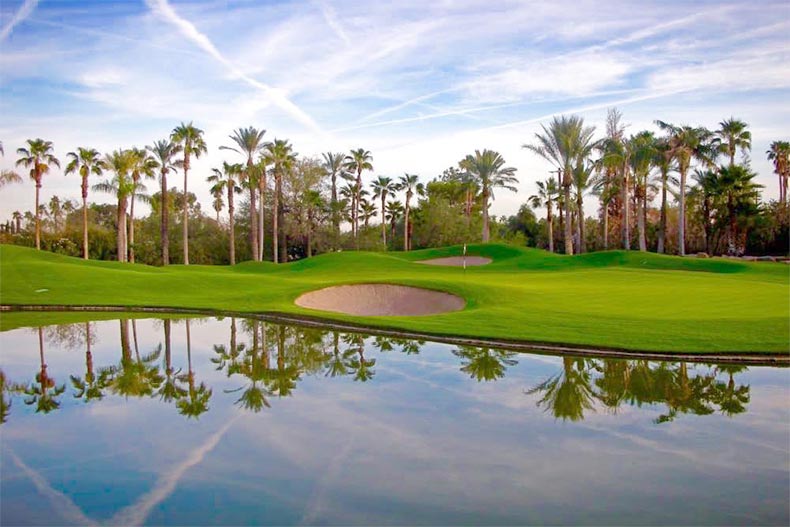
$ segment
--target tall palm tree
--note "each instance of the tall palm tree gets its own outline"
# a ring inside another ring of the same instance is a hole
[[[387,244],[386,233],[386,229],[385,212],[387,196],[392,194],[396,191],[397,187],[396,183],[390,177],[380,176],[372,182],[372,188],[374,192],[374,197],[380,199],[381,205],[381,218],[382,242],[385,248]]]
[[[692,188],[689,194],[697,198],[702,210],[702,217],[703,229],[705,237],[705,252],[711,255],[713,250],[712,243],[712,236],[713,230],[712,221],[712,217],[715,207],[715,201],[719,194],[720,190],[720,186],[718,180],[718,171],[696,169],[692,175],[692,179],[696,182],[696,186]]]
[[[546,181],[536,181],[537,193],[528,198],[533,208],[545,207],[547,211],[547,215],[546,219],[548,240],[548,248],[549,252],[554,252],[553,235],[553,218],[552,207],[558,193],[557,180],[553,177],[549,177]]]
[[[322,154],[323,160],[323,168],[330,177],[331,185],[331,197],[330,208],[331,212],[334,237],[335,249],[339,243],[340,233],[340,210],[338,206],[337,177],[342,174],[344,169],[345,155],[342,153],[327,152]]]
[[[358,213],[362,220],[364,228],[367,229],[369,225],[370,220],[377,215],[377,210],[375,204],[369,201],[363,196],[360,200],[360,204]]]
[[[784,204],[787,200],[787,195],[788,181],[790,178],[790,142],[786,141],[773,141],[766,152],[768,160],[772,161],[774,165],[774,173],[779,177],[779,201]]]
[[[351,150],[350,154],[345,157],[344,168],[350,172],[356,173],[355,191],[352,204],[352,232],[355,239],[357,249],[359,249],[358,230],[358,210],[360,202],[362,187],[361,175],[364,170],[373,170],[372,159],[370,152],[362,148]]]
[[[643,252],[647,250],[646,241],[646,212],[643,205],[650,171],[656,158],[657,152],[657,141],[653,133],[649,131],[643,131],[630,138],[627,144],[629,153],[628,157],[631,170],[634,176],[634,185],[637,208],[637,222],[639,250]]]
[[[263,194],[265,187],[265,170],[259,174],[254,167],[254,158],[263,151],[265,145],[262,139],[267,130],[259,130],[252,126],[237,129],[229,137],[237,145],[233,147],[221,146],[220,150],[230,150],[246,157],[246,167],[241,175],[250,192],[250,241],[254,261],[261,261],[261,253],[258,247],[263,245],[263,238],[259,238],[258,213],[256,209],[256,189],[261,191],[260,201],[263,202]]]
[[[35,183],[35,237],[36,249],[40,251],[40,211],[39,207],[40,195],[40,190],[42,186],[42,176],[48,173],[53,165],[60,168],[60,163],[54,154],[52,142],[39,139],[29,139],[26,141],[28,146],[17,149],[17,153],[20,157],[16,162],[16,166],[23,166],[30,169],[30,177]]]
[[[737,227],[737,211],[742,206],[744,201],[755,201],[758,196],[758,190],[762,186],[751,181],[758,175],[746,167],[738,165],[720,167],[718,179],[719,194],[725,199],[728,219],[728,245],[730,249],[734,248],[736,243]]]
[[[160,180],[161,204],[160,234],[162,253],[162,265],[165,266],[169,264],[169,220],[168,215],[169,211],[167,178],[167,174],[177,170],[177,164],[175,157],[181,150],[181,146],[168,139],[155,141],[153,145],[146,147],[152,154],[158,165]]]
[[[672,155],[669,143],[666,137],[656,139],[655,148],[655,157],[652,164],[657,167],[659,171],[659,177],[661,188],[661,196],[660,215],[658,233],[657,252],[661,254],[665,253],[667,221],[667,193],[669,181],[669,173],[672,168]]]
[[[222,169],[212,168],[212,175],[207,178],[208,182],[213,183],[212,192],[217,191],[220,193],[225,189],[227,192],[227,196],[229,216],[229,255],[230,265],[235,265],[235,210],[234,195],[243,192],[238,182],[243,172],[243,166],[240,164],[230,164],[224,161]]]
[[[522,146],[532,151],[552,163],[560,172],[560,183],[563,189],[565,204],[571,204],[570,193],[574,164],[586,159],[596,144],[592,139],[595,127],[585,127],[583,118],[575,116],[554,117],[548,128],[542,125],[543,134],[536,133],[537,144],[526,144]],[[566,206],[565,211],[564,237],[566,254],[573,255],[572,232],[572,226],[570,206]]]
[[[404,251],[409,251],[411,247],[410,230],[410,201],[416,191],[420,195],[424,193],[424,185],[418,181],[419,175],[404,173],[399,179],[397,190],[405,191],[404,222]]]
[[[404,212],[404,207],[402,203],[398,200],[394,200],[387,203],[386,211],[387,219],[390,223],[390,237],[394,242],[396,223],[402,216]]]
[[[679,194],[678,248],[680,256],[685,255],[686,206],[685,201],[687,175],[692,161],[696,159],[706,164],[712,164],[712,150],[709,141],[712,133],[703,127],[691,127],[686,125],[678,126],[658,120],[654,122],[666,133],[669,146],[668,150],[673,159],[677,162],[677,168],[680,175]]]
[[[150,179],[154,179],[158,164],[156,160],[150,155],[146,149],[131,148],[130,155],[132,159],[131,176],[134,186],[130,198],[129,229],[129,245],[128,249],[129,253],[128,260],[131,264],[135,262],[134,243],[134,208],[135,202],[138,197],[145,201],[150,201],[149,197],[143,193],[146,189],[142,181],[143,178]]]
[[[103,171],[107,166],[97,150],[79,147],[76,152],[69,152],[66,156],[70,159],[65,170],[66,174],[75,173],[79,173],[81,177],[82,209],[83,229],[83,258],[87,260],[89,256],[87,200],[89,187],[88,180],[90,174],[101,176]]]
[[[184,264],[189,266],[188,229],[188,198],[187,189],[188,173],[192,156],[197,159],[203,154],[207,152],[207,147],[203,135],[203,130],[196,127],[191,122],[187,124],[182,123],[173,130],[171,134],[171,141],[180,145],[183,156],[179,163],[184,173],[184,186],[183,235],[183,250]]]
[[[575,190],[575,205],[577,218],[576,227],[577,248],[579,253],[586,253],[586,248],[584,224],[585,219],[584,215],[583,198],[584,194],[590,190],[594,182],[593,174],[595,167],[593,163],[587,163],[580,161],[573,169],[573,174],[572,183]]]
[[[275,138],[273,142],[266,143],[264,153],[264,158],[267,164],[272,166],[275,179],[275,186],[273,200],[273,261],[278,264],[281,258],[286,258],[285,251],[280,255],[279,244],[281,238],[279,232],[282,226],[282,209],[281,205],[282,195],[282,186],[283,176],[291,170],[296,160],[297,153],[293,152],[293,148],[289,141]]]
[[[326,204],[324,198],[318,190],[310,189],[305,192],[303,198],[303,202],[306,209],[307,222],[306,229],[306,236],[307,258],[312,257],[313,236],[316,228],[317,217],[322,211],[326,210]]]
[[[480,187],[482,202],[483,223],[482,230],[482,243],[488,242],[490,237],[489,220],[489,200],[494,199],[494,188],[502,188],[516,192],[515,184],[519,181],[515,176],[516,168],[512,167],[504,167],[505,160],[498,152],[486,149],[481,152],[477,149],[474,155],[467,155],[459,164],[461,168],[475,177]]]
[[[751,148],[751,133],[747,130],[748,124],[732,117],[719,123],[719,129],[715,132],[715,136],[721,141],[720,146],[720,151],[729,157],[729,167],[735,166],[734,159],[738,148],[749,151]]]
[[[130,174],[134,161],[129,150],[116,150],[109,154],[105,155],[104,161],[108,168],[114,172],[113,178],[93,186],[93,190],[116,195],[117,201],[117,258],[119,262],[125,262],[127,253],[126,224],[129,199],[136,188]]]

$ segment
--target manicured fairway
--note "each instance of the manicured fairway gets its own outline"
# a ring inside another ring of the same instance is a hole
[[[161,268],[111,262],[90,262],[14,246],[0,246],[0,302],[4,305],[30,304],[169,307],[297,314],[435,334],[573,344],[652,351],[703,352],[788,352],[790,345],[790,265],[771,263],[750,263],[720,259],[682,258],[645,253],[615,251],[567,257],[538,250],[493,245],[470,246],[468,253],[493,258],[493,264],[466,269],[415,264],[415,260],[460,255],[461,247],[399,253],[342,253],[328,254],[286,265],[247,262],[234,267],[180,266]],[[420,317],[356,317],[312,311],[294,306],[294,298],[307,291],[335,284],[385,282],[440,289],[465,297],[467,305],[464,311]],[[2,330],[31,323],[31,314],[4,313],[0,319]]]

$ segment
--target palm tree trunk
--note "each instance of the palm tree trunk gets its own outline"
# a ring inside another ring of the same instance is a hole
[[[133,192],[131,196],[129,226],[129,235],[128,252],[129,256],[128,261],[131,263],[135,263],[134,246],[134,215],[135,193]]]
[[[82,197],[83,205],[82,209],[83,223],[83,259],[89,259],[88,227],[87,202],[88,189],[87,180],[87,175],[83,176],[82,191]]]
[[[352,212],[353,216],[354,228],[354,234],[355,240],[356,250],[359,250],[359,208],[361,200],[361,173],[362,169],[358,168],[356,184],[355,189],[355,197],[356,197],[354,210]]]
[[[623,209],[622,226],[623,248],[626,250],[630,250],[630,222],[629,199],[629,177],[627,165],[624,165],[622,178],[623,182],[622,191],[622,205]]]
[[[562,232],[564,237],[564,223],[565,225],[564,210],[563,204],[562,202],[558,202],[558,208],[559,230],[561,234]]]
[[[169,241],[168,200],[168,193],[166,175],[164,168],[161,172],[161,210],[160,233],[162,248],[162,265],[165,266],[169,265]]]
[[[659,229],[658,234],[658,243],[657,252],[661,254],[665,253],[665,242],[667,222],[667,213],[666,209],[667,203],[667,173],[662,170],[662,192]]]
[[[638,184],[637,209],[638,236],[639,238],[639,250],[643,252],[647,250],[646,246],[644,204],[640,193],[643,192],[643,187]]]
[[[334,240],[334,248],[339,250],[340,228],[340,220],[337,208],[337,201],[336,172],[333,171],[331,177],[331,209]]]
[[[482,194],[483,217],[482,236],[482,242],[487,243],[490,237],[489,224],[488,202],[489,196],[488,190],[484,188]]]
[[[234,214],[235,212],[234,197],[233,198],[235,182],[229,181],[228,188],[229,221],[229,253],[230,265],[235,265],[235,219]]]
[[[385,251],[387,246],[386,231],[385,208],[386,193],[382,191],[381,198],[381,211],[382,215],[381,218],[381,223],[382,239]]]
[[[247,180],[250,196],[250,239],[253,261],[259,261],[258,236],[257,205],[256,196],[256,188],[251,183],[251,168],[248,163],[247,172]]]
[[[263,261],[264,257],[264,199],[266,188],[266,169],[263,165],[259,181],[259,213],[258,218],[259,234],[258,238],[259,252],[258,261]]]
[[[581,254],[585,252],[586,246],[584,236],[584,221],[583,200],[583,196],[580,191],[577,197],[577,216],[578,220],[577,225],[578,247],[578,253]]]
[[[687,167],[681,166],[680,174],[679,201],[678,237],[678,253],[681,257],[685,255],[685,225],[686,221],[685,206],[685,195],[686,173]]]
[[[573,246],[573,240],[571,210],[570,203],[571,205],[570,192],[570,168],[565,168],[563,176],[563,188],[565,203],[565,222],[564,226],[565,252],[568,255],[574,255]]]
[[[280,261],[286,264],[288,260],[287,249],[287,235],[283,232],[279,238],[280,248],[279,253]],[[280,230],[285,226],[284,213],[284,208],[280,205],[278,212],[278,223]],[[282,191],[282,181],[280,181],[277,192],[278,194],[278,199],[281,204],[284,202]]]
[[[609,215],[608,206],[609,206],[608,202],[603,204],[603,249],[608,251],[608,243]]]
[[[188,205],[187,182],[189,163],[189,156],[185,154],[184,161],[184,196],[182,229],[183,239],[183,261],[184,265],[189,265],[188,233]]]
[[[40,218],[39,203],[40,199],[41,177],[38,173],[36,168],[36,175],[35,182],[36,180],[35,203],[35,237],[36,249],[40,251]]]
[[[117,258],[119,262],[126,262],[126,206],[125,199],[119,199],[117,210]]]
[[[279,263],[279,196],[280,178],[279,169],[275,166],[275,187],[273,199],[273,220],[272,218],[273,234],[272,238],[273,242],[273,259],[274,263]]]
[[[410,194],[407,193],[406,201],[405,205],[404,222],[404,251],[408,251],[409,245],[409,219],[410,207],[409,209]]]
[[[551,201],[547,201],[547,216],[548,238],[548,246],[549,252],[554,253],[553,234],[553,221],[552,214]]]

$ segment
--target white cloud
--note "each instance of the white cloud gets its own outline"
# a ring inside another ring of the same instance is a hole
[[[38,3],[38,0],[25,0],[19,9],[7,24],[0,29],[0,42],[2,42],[11,34],[15,27],[28,18],[35,9]]]

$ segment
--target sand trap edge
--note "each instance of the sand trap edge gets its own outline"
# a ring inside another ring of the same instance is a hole
[[[300,307],[317,310],[360,316],[424,316],[459,311],[465,308],[466,300],[459,296],[450,293],[417,287],[393,284],[369,283],[332,286],[304,293],[295,299],[295,304]]]

